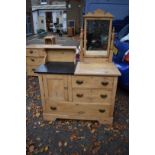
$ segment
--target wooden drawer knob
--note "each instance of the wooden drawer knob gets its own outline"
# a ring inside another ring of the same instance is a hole
[[[102,82],[100,83],[104,86],[106,86],[110,83],[106,82]]]
[[[32,59],[30,60],[34,62],[36,60]]]
[[[55,110],[57,110],[57,108],[52,106],[49,108],[54,111]]]
[[[83,94],[77,94],[76,96],[80,98],[83,97]]]
[[[100,114],[101,113],[105,113],[107,111],[104,109],[99,109]]]
[[[34,51],[30,51],[31,55],[33,52]]]
[[[83,84],[83,81],[77,80],[76,83],[80,85],[81,84]]]
[[[104,99],[108,97],[107,96],[106,94],[101,94],[100,97]]]

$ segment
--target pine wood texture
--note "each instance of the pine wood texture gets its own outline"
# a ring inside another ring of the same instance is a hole
[[[26,48],[29,49],[38,49],[36,50],[42,49],[40,50],[45,49],[45,50],[48,49],[65,49],[63,50],[67,49],[71,49],[76,50],[76,46],[65,46],[57,45],[53,45],[39,44],[29,44],[31,45],[27,45]]]
[[[44,57],[46,54],[44,49],[43,48],[39,49],[35,48],[28,48],[27,46],[26,55],[27,56],[40,57]]]
[[[47,57],[46,61],[51,62],[51,61],[54,62],[52,61],[57,62],[75,62],[75,58],[76,50],[70,49],[48,49],[46,50],[47,52]]]
[[[27,57],[26,60],[26,64],[29,65],[36,66],[34,65],[38,66],[42,64],[44,64],[44,57]]]
[[[85,20],[84,30],[81,28],[80,43],[80,62],[77,63],[75,70],[74,75],[58,74],[39,74],[39,80],[40,88],[43,107],[43,118],[49,121],[53,121],[58,118],[65,119],[96,120],[102,123],[112,125],[113,121],[113,115],[115,104],[115,99],[117,87],[118,76],[122,75],[116,67],[112,62],[112,52],[114,37],[114,29],[112,33],[112,15],[101,10],[97,10],[93,13],[89,13],[84,16]],[[35,67],[41,63],[52,62],[58,61],[59,62],[74,62],[75,60],[76,47],[72,46],[46,45],[27,45],[27,67],[29,75],[34,74],[32,71]],[[92,57],[88,57],[85,52],[86,46],[86,34],[87,30],[86,21],[88,19],[110,20],[108,44],[108,55],[105,57],[97,55],[92,55]]]
[[[27,48],[26,51],[26,67],[27,75],[30,76],[37,76],[39,75],[34,73],[34,72],[36,68],[40,65],[45,63],[46,53],[44,49],[31,48]]]
[[[44,37],[44,40],[45,44],[53,45],[56,44],[56,40],[55,36],[51,35],[53,36],[48,36]]]
[[[43,78],[45,93],[45,98],[49,100],[60,101],[67,101],[68,99],[67,91],[68,89],[67,80],[67,76],[57,75],[44,75]]]
[[[27,65],[26,67],[26,71],[28,76],[38,76],[38,74],[34,73],[35,69],[39,66],[31,66]]]
[[[102,102],[106,102],[110,103],[111,101],[112,92],[109,90],[100,89],[96,89],[90,88],[92,89],[73,89],[73,101],[78,102],[89,102],[87,103],[92,102],[96,103],[100,102],[98,103]]]
[[[43,116],[45,120],[52,121],[50,120],[55,120],[56,118],[71,119],[89,120],[99,120],[101,123],[110,124],[112,123],[112,117],[109,117],[110,110],[110,106],[108,105],[91,105],[91,106],[88,104],[82,105],[74,104],[76,105],[70,104],[61,104],[53,105],[47,104],[46,109],[44,112]]]
[[[111,44],[113,44],[112,27],[112,23],[113,15],[109,13],[99,9],[91,13],[90,12],[85,15],[84,16],[84,30],[81,31],[81,35],[83,32],[84,36],[82,34],[80,38],[81,39],[80,48],[81,53],[83,53],[84,53],[83,55],[81,54],[80,57],[80,61],[89,62],[96,62],[98,63],[111,62],[112,55]],[[106,55],[104,51],[91,51],[91,52],[86,50],[87,38],[87,21],[89,20],[108,20],[110,24],[109,24],[108,41],[107,53]],[[84,48],[83,46],[84,43]],[[83,41],[83,45],[82,43]]]
[[[116,90],[117,86],[117,77],[113,77],[109,76],[110,77],[98,76],[80,76],[72,75],[74,76],[68,75],[48,75],[44,74],[43,76],[42,74],[42,80],[40,83],[42,91],[42,94],[41,92],[43,98],[42,102],[44,102],[44,108],[43,115],[45,120],[53,121],[58,118],[67,119],[71,119],[92,120],[97,120],[101,123],[108,124],[112,124],[114,107]]]
[[[103,89],[101,88],[111,89],[113,88],[113,84],[114,78],[112,77],[95,76],[94,76],[73,76],[72,79],[72,87],[75,88],[99,88]]]
[[[54,45],[50,45],[34,44],[35,45],[31,44],[33,45],[27,45],[26,48],[26,71],[28,76],[37,76],[39,75],[34,73],[34,72],[37,67],[42,64],[44,64],[48,61],[61,62],[75,62],[76,47],[74,46],[66,46]]]
[[[113,63],[102,63],[104,64],[98,63],[90,63],[82,62],[78,62],[75,72],[75,75],[96,75],[111,76],[119,76],[121,75],[117,68],[116,67]]]
[[[104,11],[105,10],[98,9],[93,12],[88,12],[85,16],[84,14],[84,18],[100,18],[98,17],[104,18],[102,17],[107,18],[113,18],[114,16],[113,15],[109,13]]]

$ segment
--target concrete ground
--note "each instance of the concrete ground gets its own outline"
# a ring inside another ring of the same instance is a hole
[[[116,98],[116,102],[114,112],[114,120],[113,127],[109,127],[98,123],[99,122],[93,121],[66,120],[60,119],[53,122],[48,122],[43,120],[43,111],[41,103],[41,99],[39,86],[39,82],[37,77],[27,77],[26,102],[26,127],[26,154],[29,155],[91,155],[128,155],[129,153],[129,100],[129,96],[128,92],[122,89],[118,86]],[[64,45],[79,45],[79,38],[78,36],[70,38],[66,36],[60,37],[56,36],[57,43]],[[36,37],[27,38],[27,44],[33,44],[44,43],[43,40]]]

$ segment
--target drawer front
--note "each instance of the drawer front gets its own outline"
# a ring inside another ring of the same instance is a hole
[[[105,90],[101,89],[73,89],[73,101],[78,102],[86,102],[91,103],[96,102],[94,103],[98,102],[100,103],[104,102],[111,103],[112,95],[112,91]]]
[[[104,77],[88,76],[73,76],[72,79],[72,87],[75,88],[107,88],[111,89],[113,86],[113,79],[114,81],[113,77]]]
[[[77,104],[76,105],[70,104],[45,104],[45,111],[48,113],[50,113],[54,115],[60,115],[65,117],[65,116],[69,118],[71,118],[71,116],[73,116],[78,119],[82,119],[82,118],[87,120],[91,119],[92,121],[92,119],[97,120],[100,118],[109,117],[110,112],[110,108],[112,108],[108,105],[91,105],[87,104],[83,105]]]
[[[34,70],[39,66],[28,66],[26,67],[27,75],[30,76],[38,76],[38,74],[34,73]]]
[[[45,59],[42,57],[26,57],[26,64],[29,65],[35,65],[33,66],[37,65],[40,66],[38,65],[44,64]]]
[[[44,49],[26,49],[26,56],[30,56],[39,57],[43,57],[47,54],[46,53]]]

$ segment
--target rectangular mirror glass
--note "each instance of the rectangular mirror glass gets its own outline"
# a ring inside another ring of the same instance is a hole
[[[86,40],[86,55],[92,55],[107,56],[108,54],[108,47],[109,31],[110,21],[108,20],[87,20],[86,25],[87,23]]]

